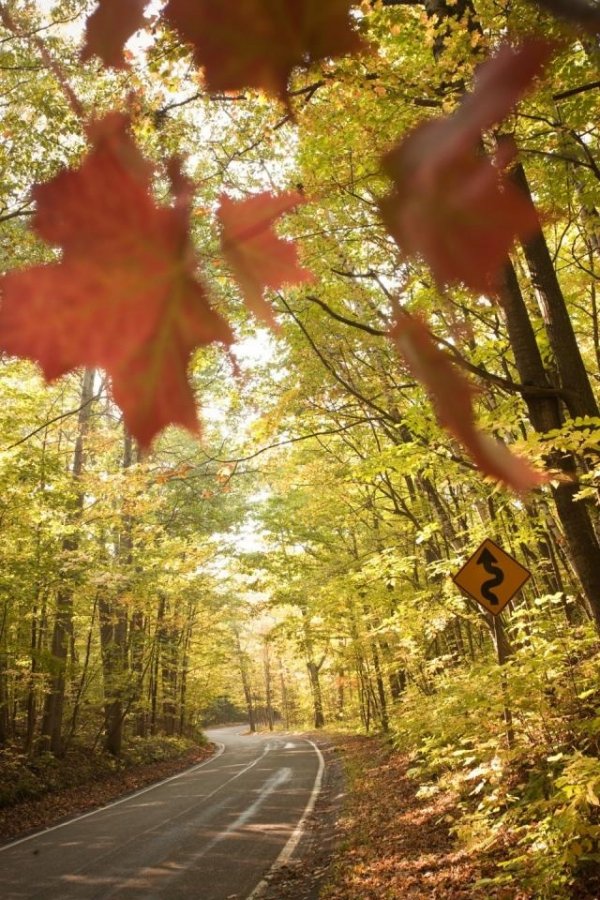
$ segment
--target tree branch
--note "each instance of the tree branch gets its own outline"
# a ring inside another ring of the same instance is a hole
[[[430,332],[432,339],[443,346],[449,351],[457,365],[469,372],[485,380],[510,393],[518,393],[525,396],[551,396],[565,399],[567,392],[559,388],[520,384],[493,373],[483,367],[475,365],[465,358],[455,346],[448,341]],[[318,305],[332,318],[342,323],[375,336],[388,337],[388,332],[348,318],[334,311],[323,301],[309,294],[306,299]]]
[[[105,385],[102,385],[99,392],[92,397],[79,407],[60,414],[47,421],[8,447],[4,448],[3,452],[7,452],[23,444],[42,431],[54,424],[66,418],[76,415],[93,402],[100,398]]]
[[[577,87],[566,90],[553,94],[553,100],[558,101],[595,89],[600,88],[600,80],[584,84]]]

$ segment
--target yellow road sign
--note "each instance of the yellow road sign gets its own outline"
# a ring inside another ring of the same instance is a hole
[[[453,578],[454,583],[475,600],[489,612],[497,616],[531,576],[530,572],[515,559],[504,551],[490,539],[486,539],[473,555]]]

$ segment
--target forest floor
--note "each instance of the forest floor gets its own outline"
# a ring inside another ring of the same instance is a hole
[[[97,768],[89,764],[90,754],[86,754],[87,766],[80,754],[71,754],[57,763],[53,775],[57,788],[48,791],[41,796],[14,801],[0,807],[0,843],[20,838],[30,833],[59,823],[63,820],[101,806],[153,783],[166,779],[212,756],[215,750],[214,745],[204,745],[191,748],[167,758],[140,764],[126,759],[116,771],[107,769],[107,761],[99,754]],[[67,777],[77,784],[67,787],[61,785]],[[0,765],[0,782],[2,774]]]
[[[297,856],[269,877],[269,888],[260,894],[261,900],[401,900],[408,898],[440,900],[526,900],[527,894],[476,887],[477,879],[493,874],[494,860],[461,850],[449,830],[454,820],[454,797],[442,791],[426,799],[419,796],[420,784],[406,773],[410,766],[408,757],[394,751],[380,738],[322,734],[310,736],[317,741],[326,761],[324,785]]]
[[[459,847],[450,830],[455,821],[455,800],[451,794],[441,791],[432,796],[420,796],[420,783],[408,774],[410,764],[408,756],[394,751],[378,738],[339,735],[334,738],[335,749],[343,761],[348,783],[348,795],[337,826],[337,843],[320,896],[324,900],[397,900],[401,898],[422,898],[442,900],[525,900],[527,895],[504,889],[478,888],[476,883],[480,878],[493,875],[494,861],[483,854],[469,852]]]
[[[455,795],[440,788],[433,796],[409,772],[412,764],[408,755],[395,751],[379,737],[329,735],[325,745],[340,765],[345,795],[339,804],[324,792],[330,811],[336,812],[334,838],[328,837],[329,825],[316,822],[313,843],[317,849],[314,861],[316,874],[312,876],[310,858],[301,866],[310,886],[306,893],[279,893],[278,897],[300,900],[402,900],[409,898],[428,900],[539,900],[539,894],[520,889],[515,884],[500,886],[479,883],[481,879],[491,879],[499,874],[502,850],[464,849],[451,832],[459,817]],[[595,875],[588,883],[576,885],[570,894],[559,894],[578,900],[599,900],[598,881]],[[319,889],[310,888],[316,878]]]

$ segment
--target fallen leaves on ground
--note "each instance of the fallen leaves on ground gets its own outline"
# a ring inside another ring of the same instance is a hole
[[[324,900],[400,900],[404,898],[419,898],[429,900],[527,900],[526,894],[488,887],[478,889],[475,885],[480,876],[492,874],[493,861],[459,847],[450,832],[456,813],[454,798],[450,793],[441,790],[433,796],[423,797],[418,795],[420,784],[406,773],[410,766],[409,757],[394,751],[378,739],[352,736],[336,737],[335,743],[344,760],[349,777],[348,802],[339,823],[339,845],[334,857],[331,877],[319,896]]]

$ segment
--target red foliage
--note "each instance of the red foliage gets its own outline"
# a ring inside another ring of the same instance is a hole
[[[277,236],[272,227],[275,220],[305,201],[300,193],[290,192],[274,196],[267,192],[239,201],[233,200],[223,194],[218,212],[218,218],[222,227],[221,242],[223,252],[237,279],[247,304],[254,313],[270,324],[274,324],[272,309],[263,299],[263,293],[266,288],[277,289],[284,285],[310,281],[313,277],[310,272],[299,265],[297,251],[294,244]]]
[[[123,53],[123,46],[133,34],[144,26],[145,22],[143,12],[148,0],[99,0],[97,8],[87,20],[85,42],[82,52],[82,57],[84,61],[97,54],[106,66],[123,69],[126,65]]]
[[[144,446],[168,423],[178,423],[194,431],[198,425],[194,397],[185,372],[194,347],[217,340],[229,342],[232,336],[228,325],[209,307],[203,285],[194,277],[195,260],[188,236],[189,202],[187,182],[180,176],[174,179],[175,202],[172,207],[156,207],[150,195],[151,166],[144,160],[129,133],[127,117],[113,113],[90,128],[91,149],[77,170],[66,170],[33,191],[37,207],[33,228],[42,239],[63,249],[60,262],[9,273],[2,281],[3,301],[0,311],[0,347],[10,353],[38,361],[49,380],[80,366],[100,366],[111,374],[115,401],[121,406],[128,429]]]
[[[296,66],[305,66],[323,59],[359,51],[364,44],[351,25],[349,14],[350,0],[239,0],[233,5],[212,0],[169,0],[163,16],[193,48],[197,64],[204,67],[207,89],[213,92],[257,88],[279,97],[286,97],[290,73]]]
[[[113,112],[88,130],[92,147],[78,169],[64,171],[33,191],[37,209],[33,225],[39,237],[62,249],[61,261],[10,273],[2,279],[3,301],[0,311],[0,349],[38,361],[49,380],[80,366],[101,366],[111,375],[114,396],[132,433],[145,445],[168,423],[179,423],[193,430],[198,428],[194,397],[186,375],[193,348],[215,341],[231,342],[230,326],[209,306],[204,286],[195,276],[195,259],[188,231],[192,188],[173,163],[171,167],[173,206],[157,207],[151,196],[152,170],[130,137],[128,118]],[[399,246],[408,254],[421,255],[430,265],[438,283],[461,282],[479,292],[489,292],[515,238],[529,236],[539,225],[533,205],[511,183],[504,171],[514,154],[502,143],[494,162],[482,153],[482,133],[504,119],[543,69],[552,47],[531,39],[516,49],[506,46],[478,72],[474,88],[452,115],[422,124],[384,158],[383,165],[395,184],[392,193],[380,203],[383,219]],[[162,16],[192,47],[210,92],[258,88],[287,101],[291,70],[334,56],[358,51],[366,46],[352,25],[349,0],[242,0],[234,5],[211,0],[168,0]],[[273,314],[263,297],[264,291],[313,278],[299,263],[295,245],[275,235],[274,220],[303,201],[301,194],[290,192],[275,196],[267,192],[238,202],[223,195],[218,212],[223,252],[252,311],[273,325]],[[432,396],[441,422],[457,437],[484,471],[519,490],[542,481],[542,476],[474,427],[471,386],[440,351],[420,320],[402,319],[391,335],[412,370]],[[101,0],[88,21],[83,58],[98,54],[107,66],[124,67],[123,44],[144,22],[145,0]],[[7,14],[0,10],[7,27],[15,29]]]
[[[450,358],[438,348],[428,329],[420,319],[403,315],[395,325],[390,335],[412,374],[424,385],[432,399],[440,424],[455,436],[483,472],[518,491],[524,491],[547,480],[544,473],[537,471],[524,459],[514,455],[503,444],[478,430],[474,419],[473,402],[474,389]]]
[[[549,44],[531,40],[516,49],[505,47],[479,70],[474,89],[452,115],[420,125],[384,158],[384,167],[394,182],[394,191],[381,202],[382,217],[388,229],[405,254],[421,256],[430,266],[438,284],[461,282],[476,292],[487,293],[494,290],[500,270],[514,241],[532,235],[539,226],[537,215],[530,201],[510,181],[504,172],[513,155],[503,145],[494,162],[483,154],[482,132],[505,118],[541,71],[551,52]]]

